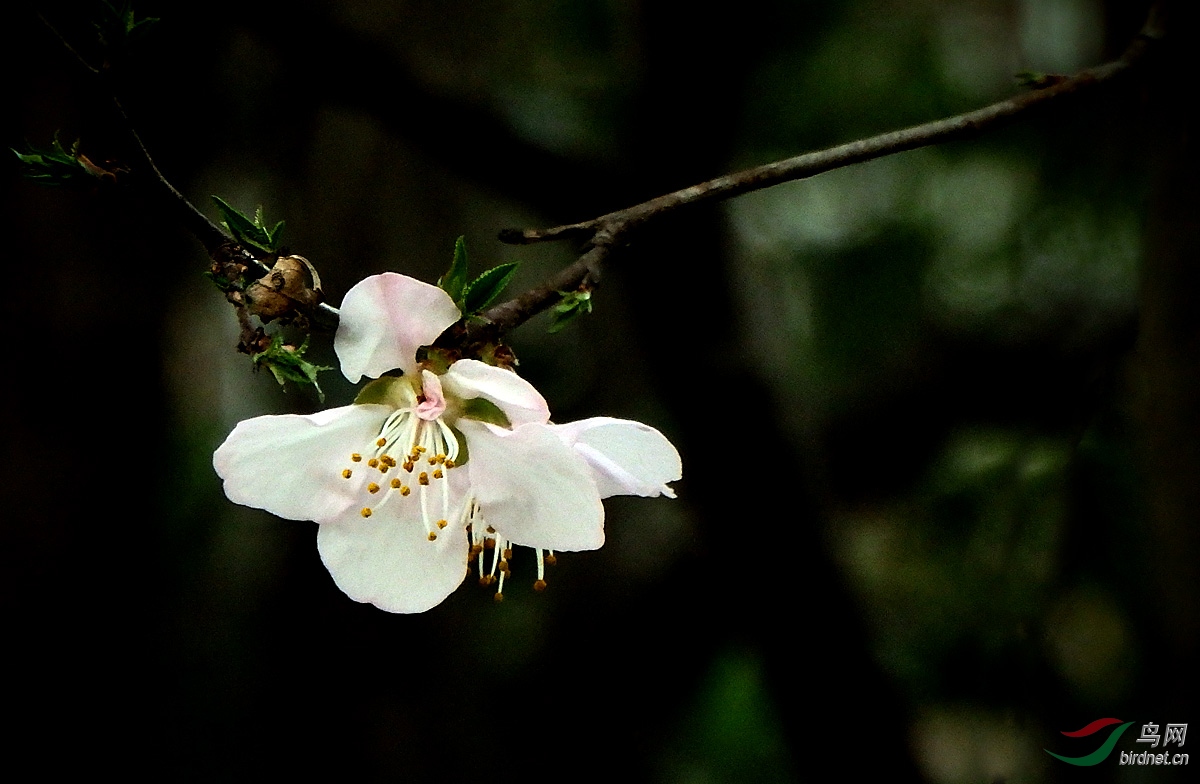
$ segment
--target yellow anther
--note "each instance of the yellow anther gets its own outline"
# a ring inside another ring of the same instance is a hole
[[[435,541],[437,538],[437,534],[434,532],[429,532],[428,537],[427,537],[430,542]]]
[[[393,478],[390,483],[390,487],[394,489],[399,489],[402,485],[401,481],[397,478]]]
[[[367,507],[363,507],[360,513],[363,518],[369,518],[372,514],[372,510]]]
[[[472,544],[469,550],[468,558],[472,558],[479,555],[483,551],[483,547],[478,544]]]
[[[486,532],[489,534],[495,534],[496,532],[494,528],[489,525],[486,528]]]
[[[498,603],[503,601],[504,597],[502,593],[498,592],[494,595],[494,601]]]
[[[351,458],[352,462],[361,462],[362,458],[361,454],[357,453],[352,453]]]
[[[494,583],[496,580],[495,576],[488,574],[490,575],[482,575],[479,579],[479,584],[486,587]]]
[[[427,450],[426,448],[422,446],[417,445],[414,447],[414,451],[419,454],[422,453],[426,452]]]
[[[556,564],[556,557],[552,554],[547,554],[544,558],[544,563],[552,566]]]
[[[484,547],[490,550],[495,548],[496,544],[494,539],[484,539]]]
[[[452,459],[447,458],[444,463],[445,467],[448,469],[454,468],[456,465]]]
[[[412,490],[408,486],[400,486],[400,492],[402,496],[408,496]]]
[[[437,460],[436,456],[432,456],[427,459],[429,464],[432,465],[437,464]]]
[[[367,489],[369,493],[374,494],[380,490],[380,486],[373,482],[367,485]]]
[[[380,456],[380,462],[383,464],[394,467],[397,464],[395,459],[389,455],[385,454]]]
[[[505,548],[502,553],[503,559],[512,559],[512,548]]]
[[[429,475],[425,472],[421,472],[418,477],[418,480],[421,485],[429,485]]]
[[[447,527],[448,521],[444,519],[437,520],[437,525],[439,529],[443,529]]]
[[[540,580],[535,581],[533,587],[536,592],[541,592],[545,590],[547,586],[546,580],[538,579]]]
[[[439,468],[434,471],[432,475],[433,479],[439,479],[443,478],[443,471]]]
[[[381,437],[376,441],[376,446],[381,447],[385,446],[387,442],[385,438]]]
[[[379,463],[379,462],[376,458],[372,458],[368,460],[368,466],[372,468],[377,468]]]
[[[350,479],[352,475],[351,469],[347,468],[342,471],[342,477],[346,479]]]
[[[444,463],[447,458],[444,453],[440,453],[435,457],[436,463]]]
[[[414,468],[414,462],[410,459],[405,462],[402,466],[406,471],[411,473]]]

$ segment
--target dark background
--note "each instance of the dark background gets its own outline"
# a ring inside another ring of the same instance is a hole
[[[558,421],[605,414],[648,421],[672,438],[685,459],[677,500],[611,499],[603,550],[560,557],[544,596],[530,591],[533,554],[517,552],[515,583],[502,606],[471,584],[425,615],[395,616],[350,601],[336,589],[316,555],[313,526],[230,505],[211,469],[211,452],[240,418],[319,407],[313,397],[280,389],[233,350],[238,329],[228,305],[203,277],[207,257],[157,200],[127,189],[37,187],[4,168],[3,441],[0,607],[6,622],[5,764],[202,782],[314,775],[352,781],[569,780],[585,775],[664,782],[829,780],[855,774],[891,781],[1179,781],[1178,771],[1063,765],[1041,750],[1081,756],[1097,745],[1060,736],[1104,715],[1137,722],[1117,748],[1134,751],[1141,724],[1193,721],[1200,471],[1196,151],[1185,109],[1194,101],[1193,20],[1177,15],[1167,51],[1137,80],[974,140],[892,157],[665,220],[612,260],[592,314],[553,336],[540,317],[510,335],[524,375],[544,392]],[[122,71],[125,104],[163,172],[214,219],[209,194],[288,222],[284,243],[316,263],[332,302],[363,277],[389,268],[432,281],[448,264],[456,235],[465,234],[476,268],[521,260],[520,289],[574,258],[569,245],[511,248],[493,240],[500,229],[581,220],[720,173],[966,110],[1014,93],[1017,71],[1070,72],[1117,55],[1142,23],[1145,3],[1083,0],[740,2],[713,12],[679,2],[243,2],[138,3],[163,22]],[[4,145],[47,145],[55,131],[95,160],[132,160],[106,95],[29,9],[6,12]],[[91,3],[44,3],[37,6],[87,57]],[[322,377],[333,406],[353,399],[336,370]],[[314,356],[335,365],[328,338],[314,340]]]

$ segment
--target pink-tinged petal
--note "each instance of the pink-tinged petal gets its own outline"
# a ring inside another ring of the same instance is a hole
[[[557,435],[587,461],[602,498],[618,495],[659,496],[675,497],[674,492],[666,483],[680,479],[683,472],[679,453],[666,437],[650,426],[634,421],[598,417],[551,427]]]
[[[485,423],[463,419],[457,424],[466,438],[469,452],[468,469],[472,488],[484,518],[501,536],[517,544],[538,548],[568,551],[598,549],[604,542],[603,507],[586,463],[545,425],[531,423],[509,430]]]
[[[434,342],[441,333],[459,319],[461,314],[449,295],[437,287],[397,273],[384,273],[366,278],[351,288],[344,297],[334,344],[344,376],[355,384],[365,375],[376,379],[388,371],[399,368],[408,374],[416,370],[416,349]]]
[[[446,403],[439,377],[428,370],[422,370],[422,393],[424,400],[417,405],[415,412],[421,419],[428,421],[436,420],[443,414],[446,408]]]
[[[350,455],[370,448],[391,408],[379,405],[353,405],[328,410],[309,416],[294,415],[264,416],[240,422],[213,455],[215,472],[224,480],[225,494],[235,503],[266,510],[288,519],[328,522],[346,517],[358,507],[361,484],[344,479],[341,472],[352,465]]]
[[[507,416],[513,427],[530,422],[545,423],[549,418],[548,404],[532,384],[511,371],[492,366],[478,360],[464,359],[454,363],[446,374],[441,377],[443,386],[449,394],[461,400],[483,398],[494,404]]]
[[[414,500],[397,498],[390,501],[369,518],[360,517],[345,522],[319,526],[318,547],[320,555],[338,587],[355,601],[370,603],[388,612],[403,613],[423,612],[437,605],[458,587],[465,577],[468,546],[467,535],[461,527],[454,526],[444,529],[436,540],[431,542],[419,515],[419,507],[416,503],[399,504],[395,502]]]

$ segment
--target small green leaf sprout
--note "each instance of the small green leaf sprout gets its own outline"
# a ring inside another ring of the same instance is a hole
[[[464,237],[460,236],[456,241],[454,256],[450,267],[446,273],[439,278],[437,285],[449,295],[465,316],[476,316],[496,300],[511,281],[516,272],[518,264],[514,262],[499,265],[486,271],[468,283],[468,258]]]
[[[548,332],[553,333],[557,332],[563,328],[572,320],[578,316],[592,311],[591,292],[584,289],[584,291],[558,292],[562,299],[550,310],[551,322]]]
[[[278,250],[280,236],[286,221],[280,221],[272,227],[268,227],[261,206],[257,208],[253,219],[238,210],[216,195],[211,196],[221,215],[222,223],[239,243],[250,246],[271,254]]]

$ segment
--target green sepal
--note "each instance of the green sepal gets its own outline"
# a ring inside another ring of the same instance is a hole
[[[253,220],[214,194],[212,198],[220,213],[223,224],[240,244],[252,246],[268,253],[274,253],[278,248],[280,235],[286,221],[277,222],[273,228],[268,228],[260,205],[256,210]]]
[[[466,286],[463,296],[463,312],[469,315],[480,312],[496,300],[515,274],[518,264],[514,262],[495,267],[483,273]]]
[[[462,417],[480,421],[506,428],[511,428],[511,422],[503,411],[494,403],[484,398],[472,398],[462,402]]]
[[[454,425],[448,425],[456,440],[458,445],[458,455],[454,458],[454,462],[457,467],[461,467],[466,465],[470,460],[468,441],[462,432]]]
[[[366,405],[373,404],[386,405],[397,408],[404,406],[412,405],[415,401],[415,395],[409,380],[400,376],[384,376],[367,383],[359,392],[353,402],[354,405]]]
[[[467,283],[468,269],[468,259],[464,236],[459,236],[456,241],[453,259],[449,270],[438,280],[437,285],[441,288],[458,304],[461,300]]]
[[[547,331],[554,334],[563,328],[572,320],[582,314],[592,312],[591,291],[560,292],[562,299],[550,310],[551,324]]]
[[[317,381],[317,373],[331,367],[314,365],[303,358],[309,344],[308,338],[298,347],[290,349],[286,346],[281,335],[273,336],[271,345],[264,351],[251,356],[256,367],[267,367],[280,385],[284,386],[289,381],[301,387],[312,386],[316,391],[322,403],[325,397]]]
[[[69,151],[63,147],[55,132],[51,146],[43,150],[27,143],[25,152],[10,147],[22,165],[22,175],[27,179],[45,184],[59,185],[74,181],[84,177],[95,177],[79,159],[78,154],[79,140],[75,142]]]

